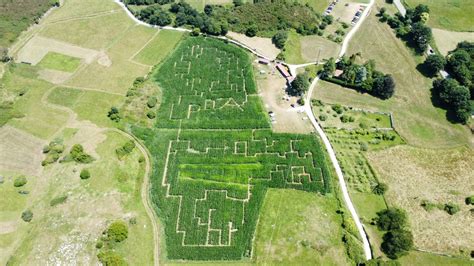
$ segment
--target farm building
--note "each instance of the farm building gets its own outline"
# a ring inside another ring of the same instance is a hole
[[[279,63],[279,64],[276,65],[276,67],[283,76],[283,77],[287,78],[291,77],[291,76],[286,67]]]
[[[267,65],[270,63],[270,60],[263,58],[259,58],[258,61],[258,63],[262,64]]]

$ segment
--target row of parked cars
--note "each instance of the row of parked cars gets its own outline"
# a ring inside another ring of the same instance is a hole
[[[332,2],[325,11],[324,14],[325,15],[329,15],[333,10],[333,9],[335,6],[339,1],[340,0],[336,0]]]
[[[362,5],[357,12],[355,14],[351,22],[352,25],[355,25],[360,18],[362,14],[365,9],[364,5],[363,7]]]

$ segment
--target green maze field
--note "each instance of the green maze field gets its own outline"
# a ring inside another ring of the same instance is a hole
[[[278,134],[272,132],[256,90],[249,56],[242,50],[218,40],[200,37],[185,39],[176,50],[156,72],[154,77],[163,89],[163,102],[158,111],[155,128],[134,128],[134,134],[143,140],[153,157],[152,189],[151,193],[157,212],[165,227],[167,255],[169,259],[208,260],[237,260],[251,256],[253,237],[260,209],[267,188],[291,188],[325,194],[330,191],[330,177],[319,141],[314,135]]]

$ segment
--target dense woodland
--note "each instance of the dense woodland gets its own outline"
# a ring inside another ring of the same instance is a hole
[[[125,4],[148,5],[147,7],[134,13],[137,17],[151,24],[162,26],[170,25],[180,27],[187,27],[212,35],[225,35],[229,29],[236,32],[244,33],[250,37],[258,35],[270,37],[282,30],[294,29],[299,33],[305,35],[320,33],[327,24],[330,19],[324,19],[309,6],[300,4],[296,2],[278,1],[270,1],[251,3],[243,3],[239,1],[234,1],[234,5],[230,7],[218,5],[205,5],[204,12],[200,12],[184,1],[174,3],[168,8],[161,5],[173,2],[170,0],[126,0]]]

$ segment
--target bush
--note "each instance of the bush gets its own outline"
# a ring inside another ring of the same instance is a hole
[[[459,205],[452,203],[447,203],[446,205],[445,203],[444,209],[448,214],[453,215],[458,212],[460,211],[460,209]]]
[[[353,117],[345,114],[343,115],[342,115],[340,119],[342,123],[354,122],[355,121]]]
[[[157,102],[157,98],[154,96],[152,96],[148,98],[147,105],[150,108],[152,108],[156,106]]]
[[[156,112],[154,111],[148,111],[147,114],[146,114],[149,119],[154,119],[156,116]]]
[[[121,119],[121,117],[119,111],[117,107],[111,107],[111,109],[108,113],[107,115],[111,120],[115,122],[119,122]]]
[[[128,235],[128,228],[127,224],[123,221],[119,220],[112,223],[107,230],[107,235],[110,240],[117,242],[121,242],[126,239],[127,239]]]
[[[21,215],[22,220],[26,222],[30,222],[33,218],[33,213],[29,210],[25,210],[27,211],[24,211]]]
[[[468,205],[474,205],[474,195],[473,195],[469,197],[468,196],[465,200],[465,203]]]
[[[256,25],[253,24],[251,25],[246,29],[245,34],[246,35],[249,37],[253,37],[257,35],[258,29]]]
[[[27,180],[25,176],[21,176],[17,177],[14,181],[14,187],[21,187],[27,184],[28,181]]]
[[[135,145],[135,141],[133,140],[129,140],[121,147],[117,149],[116,148],[116,153],[119,159],[123,158],[125,155],[129,154],[133,151],[136,146]]]
[[[50,201],[50,206],[53,207],[55,206],[63,203],[67,200],[68,196],[66,195],[62,196],[60,196],[55,198]]]
[[[75,161],[81,163],[90,163],[94,160],[93,157],[88,154],[85,153],[82,145],[80,144],[75,144],[71,149],[70,154],[71,158]]]
[[[332,111],[333,110],[338,114],[342,114],[344,110],[343,111],[343,107],[339,104],[334,104],[336,105],[332,105],[331,109],[332,107]]]
[[[127,264],[123,258],[117,253],[116,252],[111,250],[106,250],[108,251],[101,251],[97,256],[100,262],[105,266],[118,266],[127,265]]]
[[[89,179],[91,177],[90,173],[88,169],[82,169],[80,173],[80,177],[82,180]]]
[[[283,49],[288,38],[288,33],[285,31],[279,31],[272,37],[272,41],[275,46],[280,49]]]
[[[388,209],[378,212],[377,213],[378,217],[377,218],[377,224],[380,230],[388,231],[389,230],[394,230],[403,229],[406,225],[407,221],[407,217],[405,212],[403,210],[396,208],[388,208]]]
[[[384,195],[387,190],[388,190],[388,186],[386,184],[382,183],[378,183],[373,189],[373,193],[379,195]]]
[[[404,230],[398,230],[390,231],[386,233],[383,237],[383,241],[381,246],[382,250],[388,257],[392,259],[396,259],[406,254],[413,246],[413,237],[410,231]]]
[[[322,121],[326,121],[327,120],[327,116],[325,114],[321,114],[320,116],[319,114],[319,120]]]

